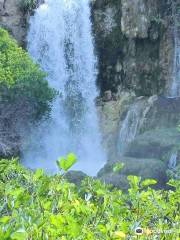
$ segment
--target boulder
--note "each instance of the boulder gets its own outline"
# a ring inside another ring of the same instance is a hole
[[[159,151],[168,158],[175,146],[176,149],[179,145],[179,132],[176,130],[179,123],[180,115],[180,98],[169,98],[161,96],[141,97],[134,97],[134,95],[126,92],[121,92],[117,101],[111,101],[102,103],[98,108],[100,117],[100,123],[104,146],[107,151],[108,161],[115,161],[121,152],[127,156],[134,157],[153,158],[162,159],[162,154],[158,154]],[[161,140],[164,141],[170,141],[167,146],[162,145]],[[156,148],[152,153],[152,148],[155,143]],[[146,155],[147,147],[149,150],[150,155]],[[172,140],[173,142],[172,146],[171,146]],[[157,147],[161,144],[159,148]],[[139,151],[139,154],[136,152]]]
[[[80,186],[82,180],[88,176],[84,173],[80,171],[70,171],[66,173],[65,177],[70,183],[74,183],[75,185]]]
[[[109,91],[105,91],[104,94],[103,101],[107,102],[112,100],[112,93],[110,89]]]
[[[179,150],[180,142],[180,133],[178,129],[176,128],[163,128],[161,129],[157,129],[149,131],[146,132],[141,135],[137,136],[135,140],[128,146],[124,156],[139,158],[156,158],[164,161],[167,165],[172,153]],[[179,161],[179,157],[178,156],[177,161]]]
[[[139,159],[139,158],[122,157],[119,161],[108,163],[99,171],[98,176],[102,181],[106,183],[111,184],[116,187],[123,189],[123,190],[127,189],[128,185],[127,176],[132,175],[139,176],[143,178],[141,179],[145,179],[149,178],[157,180],[157,184],[156,187],[160,188],[165,186],[166,182],[167,182],[166,169],[167,169],[166,164],[162,161],[158,159],[148,158]],[[124,167],[119,171],[121,172],[113,172],[113,167],[115,163],[116,163],[119,162],[124,163]]]

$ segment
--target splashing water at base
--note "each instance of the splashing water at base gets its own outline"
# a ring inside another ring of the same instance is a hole
[[[41,123],[35,130],[33,134],[31,144],[28,151],[24,151],[24,156],[23,161],[25,165],[31,168],[41,167],[50,171],[55,171],[56,167],[55,161],[58,157],[66,155],[69,152],[73,152],[78,156],[78,161],[74,168],[76,170],[81,170],[90,175],[95,175],[100,168],[104,165],[105,160],[105,156],[101,147],[101,141],[96,113],[96,108],[94,102],[97,95],[96,86],[96,59],[94,55],[93,42],[91,28],[89,0],[46,0],[36,11],[34,16],[30,20],[30,27],[28,35],[28,51],[35,61],[39,63],[42,68],[48,75],[47,79],[50,86],[60,93],[53,104],[50,120]]]

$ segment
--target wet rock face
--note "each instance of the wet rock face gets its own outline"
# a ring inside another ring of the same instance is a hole
[[[33,5],[32,8],[28,9],[23,9],[23,8],[20,3],[20,0],[0,0],[0,27],[2,27],[6,29],[17,41],[21,46],[25,47],[26,45],[26,39],[28,24],[28,18],[29,18],[31,14],[33,14],[34,8],[38,7],[40,4],[44,2],[44,0],[35,0]]]
[[[23,14],[20,10],[19,5],[19,0],[0,0],[0,26],[8,30],[11,35],[22,45],[24,45],[24,43],[26,36],[26,28],[25,19]]]
[[[170,15],[168,1],[144,0],[136,0],[132,2],[131,0],[116,0],[112,1],[104,0],[96,0],[93,6],[93,23],[97,53],[99,60],[99,70],[98,83],[102,93],[107,90],[110,90],[115,93],[120,85],[126,89],[134,90],[137,96],[143,95],[148,96],[156,94],[165,94],[169,79],[170,69],[172,61],[173,44],[170,32],[169,15]]]
[[[128,110],[129,106],[133,101],[135,97],[134,93],[132,92],[123,92],[122,94],[121,92],[121,97],[117,100],[106,101],[102,101],[97,108],[98,112],[99,119],[101,132],[102,134],[102,143],[107,155],[108,159],[111,160],[115,160],[116,158],[117,146],[117,142],[120,125],[121,119],[124,119]]]
[[[134,0],[132,5],[132,0],[94,0],[92,3],[92,16],[96,50],[99,61],[99,67],[98,84],[102,93],[108,90],[116,93],[119,86],[129,90],[134,90],[137,96],[144,95],[149,96],[155,94],[163,94],[166,90],[171,69],[173,43],[171,38],[169,21],[168,18],[170,14],[168,0]],[[20,11],[19,4],[19,0],[0,0],[0,25],[8,30],[16,39],[21,45],[25,46],[27,30],[27,19],[29,14],[25,14]],[[37,5],[43,2],[43,0],[37,0]]]
[[[165,128],[171,128],[175,127],[175,128],[179,125],[180,113],[180,98],[168,98],[160,96],[156,98],[158,99],[154,99],[153,104],[152,104],[150,109],[149,110],[146,114],[145,119],[143,122],[143,124],[140,131],[142,133],[148,130],[154,129]],[[151,98],[148,99],[152,99],[152,96]]]
[[[103,135],[103,143],[104,147],[107,151],[109,161],[113,161],[119,158],[118,148],[119,150],[119,144],[122,144],[122,140],[119,139],[121,130],[124,123],[128,115],[128,111],[133,111],[132,114],[129,114],[130,118],[127,122],[130,126],[124,126],[135,132],[135,142],[132,143],[128,149],[128,153],[127,156],[134,157],[140,157],[147,158],[146,153],[151,153],[150,158],[160,158],[159,151],[161,155],[164,154],[168,154],[175,146],[179,146],[179,138],[174,137],[172,129],[176,129],[179,124],[180,114],[180,98],[166,98],[161,96],[141,97],[136,98],[132,93],[122,92],[119,100],[115,101],[104,102],[98,108],[100,119],[101,130]],[[145,141],[144,145],[139,145],[139,142],[136,142],[136,138],[142,135],[142,142]],[[161,142],[161,138],[166,140],[168,143],[167,147],[163,145],[156,144]],[[147,132],[152,131],[152,144],[148,141],[148,136],[151,139]],[[138,123],[135,130],[132,129],[134,121]],[[175,131],[175,136],[179,136],[179,132]],[[146,142],[144,139],[145,135],[147,137]],[[127,128],[127,136],[129,134]],[[152,145],[154,141],[156,145]],[[142,152],[145,155],[141,155]],[[152,152],[152,147],[154,149]],[[148,147],[150,149],[147,151]],[[157,149],[154,147],[157,146]],[[173,138],[173,145],[172,143]]]
[[[7,158],[14,156],[18,156],[20,151],[20,136],[16,130],[16,127],[15,127],[18,115],[18,110],[16,115],[16,112],[17,108],[9,104],[0,102],[0,157]]]
[[[127,150],[125,154],[126,155],[130,157],[140,158],[141,159],[146,157],[147,158],[157,158],[165,162],[167,167],[168,166],[168,162],[172,153],[178,151],[179,151],[180,133],[176,128],[160,128],[162,129],[151,130],[144,133],[136,137],[136,139],[129,145]],[[178,163],[179,161],[179,156],[177,159]]]
[[[16,100],[12,102],[4,101],[0,101],[0,158],[6,158],[17,157],[20,155],[20,151],[22,148],[22,142],[26,140],[27,142],[27,134],[29,137],[32,121],[32,116],[34,113],[34,107],[22,96],[21,98]]]
[[[148,32],[151,25],[151,21],[157,14],[157,3],[156,1],[148,0],[137,0],[133,1],[133,5],[131,0],[122,0],[121,5],[122,3],[122,14],[121,25],[122,33],[128,38],[148,38]],[[155,40],[158,36],[158,33],[156,37],[155,35]]]
[[[116,92],[118,85],[122,82],[123,70],[122,64],[123,48],[122,49],[124,38],[121,32],[121,3],[117,0],[113,1],[116,4],[112,4],[112,1],[100,0],[96,0],[93,5],[93,9],[92,14],[96,49],[99,61],[99,69],[98,84],[100,88],[101,92],[103,92],[107,90],[111,90],[112,92]]]
[[[128,188],[127,181],[127,175],[137,175],[143,178],[154,178],[159,181],[157,187],[165,187],[165,183],[167,179],[168,172],[173,173],[173,176],[179,176],[178,170],[180,165],[180,153],[179,149],[180,143],[180,132],[178,128],[180,116],[180,98],[168,98],[156,95],[149,97],[136,97],[132,94],[125,92],[121,92],[120,97],[117,101],[104,102],[99,108],[99,112],[101,117],[101,125],[103,136],[103,141],[106,151],[107,149],[108,162],[98,175],[102,180],[115,186],[124,189]],[[118,174],[113,172],[112,167],[113,163],[118,161],[126,163],[124,169]],[[172,156],[177,154],[176,160],[171,168],[169,167]],[[126,142],[126,136],[132,141]],[[120,135],[120,133],[123,128],[123,134]],[[128,121],[126,121],[128,115],[129,117]],[[125,151],[122,152],[122,146]],[[124,123],[128,123],[125,127]]]

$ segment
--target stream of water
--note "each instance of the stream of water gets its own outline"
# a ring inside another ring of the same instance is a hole
[[[101,146],[101,138],[98,127],[98,122],[94,100],[98,94],[96,88],[96,77],[97,73],[96,62],[96,58],[94,54],[93,39],[91,29],[90,11],[89,0],[46,0],[36,11],[34,16],[30,17],[30,27],[28,35],[28,50],[35,62],[39,63],[42,68],[48,75],[47,79],[50,86],[59,92],[59,95],[53,103],[51,117],[48,121],[43,122],[34,132],[29,150],[24,152],[24,164],[32,168],[41,167],[53,172],[56,166],[55,162],[58,157],[66,155],[69,152],[73,152],[78,156],[78,161],[74,168],[76,170],[80,170],[90,175],[95,175],[100,168],[104,165],[105,160],[105,156]]]
[[[172,79],[172,83],[170,87],[169,94],[170,97],[179,97],[180,95],[180,11],[178,7],[177,9],[177,3],[174,2],[172,7],[173,13],[174,22],[173,29],[174,47],[174,53],[173,68]]]
[[[175,169],[177,162],[178,152],[176,151],[172,153],[169,159],[168,166],[169,169]]]
[[[119,133],[118,138],[118,144],[117,148],[118,150],[118,154],[121,156],[123,156],[128,146],[135,138],[138,132],[141,118],[141,107],[137,104],[133,104],[128,111],[126,116],[122,123]]]

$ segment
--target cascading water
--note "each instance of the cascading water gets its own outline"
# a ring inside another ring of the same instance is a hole
[[[128,111],[126,117],[122,123],[122,126],[121,126],[118,138],[118,147],[117,145],[118,150],[118,154],[121,156],[123,156],[129,143],[131,143],[134,139],[137,134],[139,126],[141,115],[141,110],[137,104],[133,104]]]
[[[179,25],[180,19],[180,8],[178,7],[176,2],[172,2],[172,9],[174,21],[173,29],[174,41],[174,57],[173,66],[172,81],[169,92],[169,96],[172,97],[179,97],[180,95],[180,23]]]
[[[178,152],[176,151],[172,153],[169,160],[168,164],[168,168],[171,169],[175,169],[177,162],[177,160]]]
[[[124,156],[126,152],[128,146],[136,137],[139,133],[141,128],[146,120],[146,116],[153,104],[156,99],[156,97],[154,96],[150,98],[149,98],[147,102],[145,98],[144,101],[141,97],[140,101],[137,101],[131,105],[126,115],[126,116],[121,125],[117,141],[117,152],[119,156]]]
[[[101,145],[101,141],[99,132],[95,106],[94,101],[97,95],[96,86],[96,60],[93,47],[93,40],[91,30],[90,11],[89,0],[45,0],[45,3],[40,6],[36,11],[34,16],[30,20],[30,29],[28,35],[28,51],[35,61],[40,64],[43,70],[48,74],[47,79],[51,87],[59,92],[58,96],[54,102],[52,107],[51,118],[40,125],[35,131],[32,138],[33,145],[31,146],[29,151],[24,152],[24,161],[25,165],[32,168],[41,167],[53,172],[55,168],[55,161],[58,157],[66,155],[69,152],[73,152],[78,156],[78,161],[73,169],[81,170],[90,175],[95,175],[99,169],[104,165],[105,157]]]

